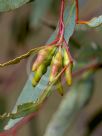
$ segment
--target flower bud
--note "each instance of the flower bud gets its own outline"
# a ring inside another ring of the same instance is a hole
[[[53,58],[51,64],[51,71],[49,81],[52,82],[57,75],[61,66],[62,66],[62,55],[60,49],[55,56]]]
[[[67,52],[65,48],[63,48],[63,65],[66,66],[70,63],[70,57],[69,57]]]
[[[32,85],[35,87],[41,78],[44,73],[45,73],[47,69],[45,64],[41,64],[35,72],[34,77],[32,81]]]
[[[62,96],[64,95],[64,92],[63,87],[61,81],[61,79],[59,79],[56,84],[58,93]]]
[[[52,58],[55,53],[56,49],[56,47],[53,47],[53,48],[48,54],[45,60],[44,59],[44,63],[46,64],[46,66],[50,65]]]
[[[68,66],[67,67],[65,71],[65,76],[67,84],[70,85],[72,84],[72,70],[73,64],[71,62],[70,57],[67,52],[66,49],[63,49],[63,55],[64,61],[63,59],[64,66]]]
[[[65,71],[65,76],[67,84],[70,85],[72,84],[72,66],[73,68],[72,64],[70,64]]]
[[[43,62],[47,57],[51,51],[52,51],[54,47],[52,46],[50,46],[46,48],[39,51],[37,58],[34,63],[32,67],[32,70],[33,72],[37,70],[37,69]]]

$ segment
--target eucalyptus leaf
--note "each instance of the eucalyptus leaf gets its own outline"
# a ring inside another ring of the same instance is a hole
[[[48,83],[49,73],[49,69],[48,67],[47,73],[44,75],[43,76],[38,84],[34,89],[31,84],[31,80],[32,74],[31,74],[22,91],[19,97],[13,110],[11,114],[13,114],[17,112],[17,109],[21,111],[25,111],[23,112],[21,112],[24,116],[34,111],[34,107],[32,107],[36,105],[37,104],[33,102],[36,102],[39,98],[39,100],[44,101],[44,99],[53,91],[50,89],[52,86],[52,85],[48,87],[49,88],[45,91],[44,89]],[[65,31],[65,35],[64,33],[65,38],[67,41],[68,42],[70,38],[74,31],[75,25],[75,2],[73,2],[71,7],[67,6],[69,7],[65,10],[64,16],[65,28],[66,26]],[[22,117],[23,116],[18,116],[20,117],[21,117],[21,118],[17,119],[10,119],[8,123],[5,128],[7,130],[14,126],[17,123],[22,119]],[[58,26],[55,31],[50,38],[47,43],[50,43],[51,42],[56,38],[58,30]]]
[[[97,27],[101,25],[102,23],[102,15],[98,17],[96,17],[90,20],[87,24],[89,27]]]
[[[21,112],[21,114],[24,114],[25,113],[24,109],[25,111],[25,107],[26,109],[27,107],[26,108],[27,104],[28,103],[28,109],[30,107],[31,109],[29,109],[26,111],[30,113],[32,113],[28,110],[32,110],[32,108],[34,102],[34,101],[38,101],[37,100],[42,93],[43,93],[43,89],[48,83],[49,68],[47,72],[43,77],[42,77],[38,85],[34,88],[31,83],[31,78],[33,77],[33,73],[30,74],[29,78],[26,83],[18,99],[14,108],[12,112],[12,114],[15,113],[17,113],[17,107],[19,107],[18,110],[20,109],[20,111],[24,111],[24,112]],[[15,119],[10,119],[8,123],[5,128],[6,129],[8,129],[12,127],[18,122],[22,119],[22,115],[21,118]],[[36,109],[33,109],[33,113],[34,111]],[[24,106],[19,106],[19,105],[23,105]],[[26,106],[25,104],[26,103]]]
[[[75,20],[76,16],[75,18],[76,14],[75,2],[74,0],[71,6],[70,4],[70,12],[68,7],[66,8],[64,16],[65,28],[64,38],[65,38],[68,43],[69,41],[69,40],[73,33],[75,28],[75,23],[76,25]]]
[[[6,11],[14,10],[15,9],[22,6],[23,5],[29,2],[34,1],[32,0],[0,0],[0,10],[1,12]]]

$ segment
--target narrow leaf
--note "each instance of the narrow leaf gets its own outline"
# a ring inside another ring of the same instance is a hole
[[[64,37],[68,43],[69,41],[69,40],[73,33],[75,28],[75,20],[76,16],[75,18],[76,14],[75,2],[74,0],[71,6],[70,4],[70,8],[67,7],[65,11],[64,18],[65,26],[65,30]]]
[[[17,112],[17,106],[20,105],[21,105],[19,109],[21,110],[21,107],[24,108],[23,109],[23,111],[25,107],[27,108],[29,107],[27,107],[22,104],[29,103],[31,106],[31,108],[27,111],[28,113],[31,109],[32,111],[32,104],[33,106],[32,102],[36,102],[38,99],[40,102],[44,101],[47,96],[52,92],[51,87],[52,89],[53,84],[49,84],[48,88],[44,90],[44,89],[48,84],[49,72],[49,68],[47,72],[43,77],[42,77],[38,85],[37,85],[34,89],[31,84],[31,80],[32,74],[30,76],[27,82],[26,83],[24,88],[20,95],[14,108],[12,112],[13,113]],[[64,26],[66,26],[65,33],[65,38],[68,42],[69,40],[69,39],[73,33],[74,32],[75,24],[75,3],[73,3],[70,9],[70,6],[69,8],[65,10],[64,21],[66,25]],[[20,119],[10,119],[8,123],[5,128],[7,130],[12,127],[22,119],[23,118],[18,118]],[[56,37],[58,31],[58,27],[57,27],[55,32],[52,35],[48,41],[48,43],[52,42]],[[70,14],[70,18],[69,16]],[[54,82],[56,82],[55,80]]]
[[[87,25],[90,27],[97,27],[101,25],[102,23],[102,15],[98,17],[96,17],[94,18],[89,21],[88,21]]]

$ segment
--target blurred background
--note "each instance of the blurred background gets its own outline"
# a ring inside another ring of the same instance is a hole
[[[13,11],[0,13],[0,46],[1,44],[0,53],[0,63],[2,63],[6,61],[14,58],[17,56],[26,52],[30,49],[41,45],[44,45],[54,30],[56,26],[58,20],[59,14],[59,0],[52,0],[50,5],[45,14],[40,18],[39,23],[36,23],[36,20],[34,20],[34,4],[32,3],[27,4]],[[27,66],[27,60],[23,60],[25,61],[21,61],[19,64],[12,66],[6,67],[2,69],[0,67],[0,112],[1,114],[5,112],[6,111],[11,111],[14,106],[19,95],[24,85],[24,84],[28,77],[26,68]],[[88,122],[89,124],[90,119],[94,117],[95,113],[101,113],[99,114],[102,118],[102,72],[100,71],[96,74],[95,78],[95,82],[94,93],[90,101],[87,105],[81,112],[73,125],[73,129],[72,129],[66,133],[66,136],[82,136],[86,126]],[[55,91],[49,98],[42,109],[40,111],[33,119],[33,120],[26,124],[21,128],[17,134],[17,136],[41,136],[43,135],[48,124],[53,114],[57,109],[62,99],[62,97]],[[87,20],[95,16],[98,16],[102,14],[102,0],[92,1],[94,0],[79,0],[80,6],[80,18],[83,19]],[[86,32],[88,31],[83,32],[84,37],[82,42],[83,44],[89,40],[89,39],[93,40],[99,44],[101,47],[102,41],[102,31],[94,31],[94,33],[91,29],[90,31]],[[102,136],[102,120],[101,118],[101,122],[98,126],[97,129],[95,129],[92,135],[95,136]],[[77,34],[77,31],[74,35],[75,38]],[[0,129],[2,130],[2,124]],[[83,46],[82,43],[81,46]]]

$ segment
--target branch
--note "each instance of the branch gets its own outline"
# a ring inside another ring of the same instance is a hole
[[[78,0],[76,0],[76,23],[79,19],[79,5]]]
[[[47,45],[45,46],[43,46],[31,49],[31,50],[24,54],[18,57],[16,57],[16,58],[11,60],[4,63],[2,63],[1,62],[0,67],[4,67],[9,65],[13,65],[18,63],[22,60],[25,59],[34,53],[36,53],[40,50],[47,47]]]
[[[4,136],[15,135],[21,128],[35,117],[36,113],[33,113],[25,117],[12,128],[7,131],[5,131],[1,133],[0,132],[0,136]]]
[[[73,77],[77,77],[78,75],[78,77],[85,73],[86,72],[91,71],[89,70],[94,71],[101,69],[102,67],[102,62],[95,61],[91,63],[78,70],[73,73]]]

